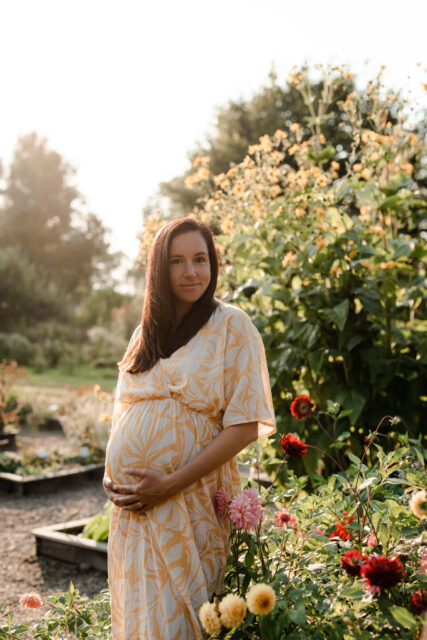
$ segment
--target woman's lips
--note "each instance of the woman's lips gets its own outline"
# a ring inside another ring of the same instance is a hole
[[[200,286],[200,283],[193,283],[195,284],[180,285],[181,287],[190,289],[195,288],[198,286]]]

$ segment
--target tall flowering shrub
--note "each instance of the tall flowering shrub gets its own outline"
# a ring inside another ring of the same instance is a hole
[[[210,176],[207,165],[198,163],[187,185],[206,179],[213,185],[210,197],[197,214],[216,229],[223,262],[221,294],[247,310],[263,335],[269,364],[275,406],[281,430],[296,428],[307,437],[307,423],[295,423],[287,411],[287,394],[307,391],[316,404],[325,409],[327,397],[334,397],[348,414],[338,427],[343,431],[353,424],[365,430],[388,411],[402,415],[417,433],[421,428],[421,409],[426,407],[427,355],[424,320],[426,309],[426,244],[423,230],[427,201],[414,170],[426,152],[425,141],[409,128],[403,102],[394,92],[385,93],[380,76],[369,84],[364,94],[349,93],[341,104],[347,119],[341,124],[352,142],[349,155],[329,144],[322,131],[329,117],[328,106],[335,91],[343,84],[343,73],[338,69],[325,72],[323,99],[317,102],[311,95],[307,69],[292,73],[292,82],[299,89],[312,115],[306,123],[294,123],[251,146],[242,162],[217,176]],[[360,450],[362,442],[356,435],[351,436],[353,450]]]

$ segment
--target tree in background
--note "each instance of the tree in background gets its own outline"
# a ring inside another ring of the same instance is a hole
[[[0,323],[1,331],[10,332],[25,332],[28,319],[34,324],[56,318],[62,321],[69,321],[69,301],[53,282],[49,282],[44,272],[30,261],[21,249],[12,246],[2,248],[0,252]]]
[[[18,140],[4,191],[4,205],[0,212],[0,246],[13,246],[19,248],[46,278],[64,292],[73,294],[74,300],[90,289],[93,282],[109,280],[108,274],[117,264],[118,256],[111,254],[106,238],[106,230],[99,218],[94,214],[85,210],[84,200],[74,184],[75,170],[56,152],[49,149],[45,139],[40,139],[35,132],[22,137]]]

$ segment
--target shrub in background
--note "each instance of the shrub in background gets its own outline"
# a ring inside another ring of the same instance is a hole
[[[259,143],[250,147],[244,160],[222,175],[210,176],[205,158],[195,158],[193,183],[203,179],[215,185],[199,216],[219,231],[218,240],[224,266],[220,289],[224,298],[246,309],[263,335],[269,365],[274,401],[280,432],[291,428],[307,436],[307,426],[289,415],[289,394],[308,392],[319,408],[326,411],[327,397],[334,397],[343,410],[338,428],[341,433],[355,425],[365,432],[388,411],[401,415],[416,435],[427,412],[426,255],[424,224],[427,202],[413,169],[426,154],[425,141],[409,128],[403,102],[394,92],[384,94],[380,74],[361,97],[352,91],[341,104],[347,119],[341,125],[352,141],[350,154],[328,145],[322,129],[329,118],[328,108],[332,95],[342,83],[341,69],[325,70],[323,98],[315,102],[310,93],[307,68],[292,74],[292,81],[302,94],[312,115],[306,123],[292,123],[287,131],[277,130],[274,136],[261,136]],[[361,451],[362,439],[351,435],[351,447]],[[363,99],[363,113],[368,114],[370,129],[361,116]],[[324,442],[324,434],[318,434],[319,442]]]

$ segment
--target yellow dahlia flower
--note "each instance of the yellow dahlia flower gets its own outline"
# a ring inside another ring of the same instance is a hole
[[[274,609],[276,602],[276,595],[273,589],[268,584],[260,583],[251,587],[246,596],[246,600],[249,611],[250,611],[256,615],[264,615],[269,613]]]
[[[427,517],[427,506],[423,503],[426,503],[427,501],[426,491],[423,490],[413,494],[412,498],[410,500],[409,505],[414,515],[421,519]]]
[[[206,632],[211,635],[221,632],[221,623],[217,611],[215,604],[209,602],[205,602],[201,607],[199,613],[199,618],[202,625]]]
[[[222,600],[219,605],[220,616],[220,620],[223,625],[228,628],[234,628],[241,624],[245,617],[246,613],[246,604],[244,599],[234,594],[227,594]]]

